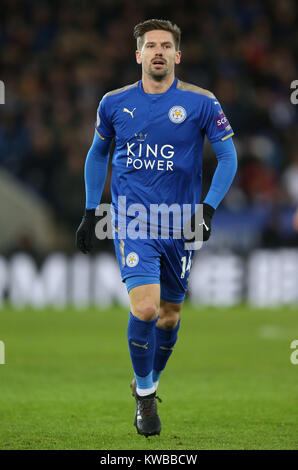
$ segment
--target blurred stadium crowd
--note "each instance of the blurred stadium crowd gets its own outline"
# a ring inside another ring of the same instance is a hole
[[[83,172],[85,158],[93,137],[97,106],[104,93],[141,79],[141,70],[135,61],[134,25],[149,18],[169,19],[179,25],[182,31],[182,63],[176,69],[177,77],[213,91],[221,103],[234,129],[240,167],[232,188],[221,205],[230,210],[260,205],[278,208],[298,206],[298,107],[291,103],[291,82],[298,78],[298,53],[297,2],[293,0],[240,1],[235,0],[178,2],[153,0],[100,0],[86,1],[1,0],[0,55],[1,78],[6,85],[6,104],[0,108],[0,164],[52,206],[58,223],[63,221],[73,235],[83,214],[85,198]],[[216,164],[216,160],[207,143],[204,161],[204,192],[208,189]],[[109,176],[105,186],[103,201],[110,201]]]

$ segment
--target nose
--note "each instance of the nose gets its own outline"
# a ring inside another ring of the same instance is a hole
[[[158,45],[156,46],[155,55],[161,56],[163,53],[163,51],[162,46]]]

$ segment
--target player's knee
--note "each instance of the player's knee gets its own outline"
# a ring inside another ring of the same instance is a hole
[[[158,326],[165,329],[169,329],[170,330],[175,328],[180,318],[181,306],[182,308],[181,304],[176,304],[163,301],[161,302],[160,313],[160,317],[158,321]]]
[[[159,310],[158,306],[152,301],[150,300],[144,300],[142,301],[137,303],[134,307],[132,312],[135,316],[141,320],[146,321],[151,321],[155,319],[158,316]]]
[[[180,317],[179,313],[175,312],[173,312],[159,318],[158,322],[158,326],[165,329],[170,330],[175,328],[178,322]]]

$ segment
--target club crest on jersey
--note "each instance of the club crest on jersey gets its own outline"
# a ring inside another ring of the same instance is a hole
[[[138,264],[139,260],[139,258],[138,254],[134,252],[130,252],[127,256],[126,259],[126,263],[128,267],[134,267]]]
[[[173,106],[169,111],[168,115],[170,120],[174,123],[182,123],[186,118],[187,114],[185,109],[181,106]]]

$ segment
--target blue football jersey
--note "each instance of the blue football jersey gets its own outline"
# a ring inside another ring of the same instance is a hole
[[[200,204],[202,176],[202,154],[205,134],[211,143],[227,139],[233,135],[233,131],[216,97],[209,91],[175,78],[169,89],[163,94],[149,94],[144,92],[141,81],[107,93],[100,102],[97,113],[96,131],[101,139],[108,140],[115,138],[115,148],[112,161],[112,180],[111,184],[112,200],[116,218],[124,210],[134,204],[143,205],[149,211],[163,204],[179,206],[183,211],[183,205],[191,205],[191,215],[195,210],[195,204]],[[119,200],[125,202],[125,207],[119,204]]]

